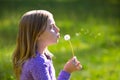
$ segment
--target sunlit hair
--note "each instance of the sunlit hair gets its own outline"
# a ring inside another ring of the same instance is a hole
[[[13,54],[13,67],[17,80],[20,80],[20,77],[22,66],[26,60],[30,59],[31,58],[36,56],[35,52],[37,48],[37,40],[38,38],[44,31],[46,29],[47,23],[48,18],[52,16],[53,15],[49,12],[44,10],[34,10],[30,11],[24,14],[21,19],[19,25],[19,30],[17,40],[16,48]]]

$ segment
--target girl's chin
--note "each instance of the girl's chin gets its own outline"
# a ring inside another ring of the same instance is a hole
[[[60,41],[58,40],[52,42],[48,45],[53,45],[58,43]]]
[[[59,42],[58,38],[57,40],[53,42],[53,44],[57,44]]]

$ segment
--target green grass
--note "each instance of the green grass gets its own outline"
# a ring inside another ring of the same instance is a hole
[[[15,80],[13,72],[12,67],[11,57],[15,47],[16,36],[18,31],[18,24],[21,16],[27,11],[34,9],[45,9],[53,13],[57,25],[60,29],[61,31],[61,37],[58,44],[49,47],[50,51],[55,55],[55,58],[53,58],[54,65],[56,70],[56,76],[57,76],[67,60],[72,57],[71,49],[69,44],[62,37],[66,34],[70,34],[71,36],[71,40],[74,50],[75,54],[80,61],[83,66],[83,70],[73,73],[71,77],[71,80],[119,80],[120,78],[120,64],[119,66],[120,58],[120,49],[119,51],[120,45],[120,27],[119,29],[120,24],[119,7],[119,3],[117,3],[117,0],[97,1],[92,2],[88,0],[84,1],[75,1],[71,0],[69,3],[67,0],[65,2],[61,0],[57,1],[41,1],[37,0],[36,2],[31,0],[30,2],[28,1],[22,2],[24,1],[16,1],[12,2],[8,1],[3,1],[3,2],[0,6],[1,13],[0,18],[0,79],[5,80]],[[80,34],[77,37],[76,34]]]

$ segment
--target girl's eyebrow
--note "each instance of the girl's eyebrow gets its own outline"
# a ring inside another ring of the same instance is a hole
[[[53,24],[49,24],[49,26],[53,26]]]
[[[50,22],[49,26],[50,25],[53,25],[55,23]]]
[[[55,24],[51,23],[50,26],[55,26]]]

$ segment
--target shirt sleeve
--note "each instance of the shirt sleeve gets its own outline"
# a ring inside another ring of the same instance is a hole
[[[70,78],[70,73],[67,72],[62,70],[59,75],[58,78],[58,80],[69,80]]]
[[[34,64],[33,68],[30,70],[33,78],[35,80],[51,80],[51,78],[49,74],[49,70],[48,69],[49,65],[45,64],[46,63],[36,61]]]

